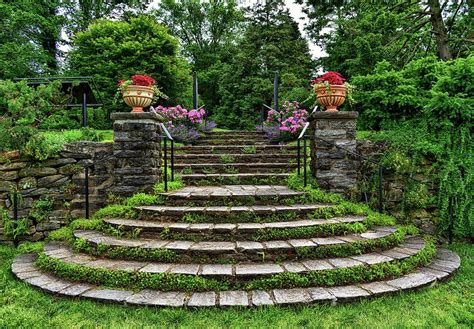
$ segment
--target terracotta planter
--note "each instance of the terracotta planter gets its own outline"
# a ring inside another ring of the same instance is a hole
[[[132,112],[143,112],[143,108],[151,105],[153,99],[154,93],[153,88],[148,86],[133,85],[129,85],[123,89],[122,93],[124,101],[126,104],[132,107]]]
[[[346,96],[347,90],[346,86],[342,85],[330,85],[328,89],[326,86],[321,86],[316,88],[315,91],[318,101],[322,106],[326,107],[326,112],[338,112],[337,107],[343,104],[345,100]]]

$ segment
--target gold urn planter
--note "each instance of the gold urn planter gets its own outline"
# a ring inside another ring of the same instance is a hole
[[[326,112],[338,112],[337,107],[343,104],[346,98],[347,92],[347,87],[344,85],[322,85],[315,88],[315,92],[319,103],[326,108]]]
[[[126,104],[132,107],[132,112],[143,112],[143,108],[151,105],[154,95],[154,90],[152,86],[130,85],[123,88],[122,93],[123,99]]]

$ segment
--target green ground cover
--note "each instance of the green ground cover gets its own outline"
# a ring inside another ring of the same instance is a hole
[[[291,308],[270,307],[254,309],[212,309],[196,310],[143,308],[100,303],[70,299],[56,298],[31,287],[27,284],[14,279],[10,271],[11,261],[20,252],[15,248],[0,244],[0,327],[51,328],[79,327],[83,328],[112,327],[131,328],[172,327],[207,328],[247,328],[318,327],[327,328],[342,327],[365,328],[448,328],[470,328],[474,322],[474,248],[468,243],[455,243],[449,248],[459,253],[462,258],[461,268],[452,280],[432,288],[412,293],[408,293],[334,307],[322,305]]]

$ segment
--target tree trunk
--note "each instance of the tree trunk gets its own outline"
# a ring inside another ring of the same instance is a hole
[[[442,16],[442,11],[440,5],[439,0],[427,0],[430,8],[430,19],[437,46],[438,53],[438,57],[443,60],[448,60],[452,59],[452,55],[450,50],[448,41],[447,32]]]

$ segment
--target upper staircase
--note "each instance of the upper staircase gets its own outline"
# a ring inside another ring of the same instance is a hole
[[[263,182],[274,183],[281,179],[285,179],[296,167],[296,147],[283,144],[270,143],[262,132],[253,132],[236,131],[228,132],[211,133],[200,139],[193,145],[175,147],[175,167],[185,183],[191,185],[206,185],[214,183],[229,183],[233,184]]]

